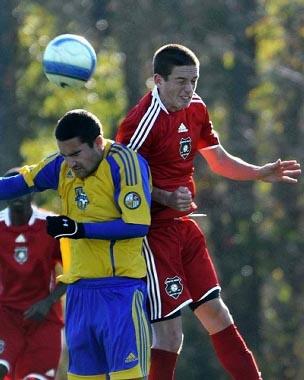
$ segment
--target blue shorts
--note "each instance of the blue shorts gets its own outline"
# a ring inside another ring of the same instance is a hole
[[[139,279],[132,279],[121,277],[113,278],[91,279],[82,279],[68,286],[66,310],[66,335],[69,358],[68,380],[81,379],[90,376],[90,380],[95,379],[130,379],[144,377],[148,375],[150,360],[150,338],[146,310],[146,283]]]

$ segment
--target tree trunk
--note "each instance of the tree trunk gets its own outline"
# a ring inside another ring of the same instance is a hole
[[[2,83],[2,87],[5,91],[0,92],[0,175],[13,166],[20,165],[20,158],[19,151],[20,139],[18,133],[16,133],[18,112],[16,100],[16,58],[18,42],[17,41],[17,19],[14,14],[14,11],[18,2],[14,0],[4,0],[0,8],[0,36],[2,49],[0,57],[0,70]]]

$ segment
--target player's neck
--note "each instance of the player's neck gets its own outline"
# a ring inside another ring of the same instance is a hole
[[[9,212],[10,220],[12,226],[16,226],[27,225],[32,215],[32,208],[28,208],[30,209],[20,211],[12,210],[10,208]]]

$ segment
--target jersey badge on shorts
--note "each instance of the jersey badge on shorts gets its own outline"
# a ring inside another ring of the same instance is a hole
[[[89,200],[87,196],[82,187],[79,187],[75,188],[75,195],[76,193],[75,199],[77,206],[80,210],[82,210],[86,209],[87,205],[89,204]]]
[[[4,352],[5,348],[5,344],[4,340],[0,340],[0,354],[2,354]]]
[[[126,194],[124,198],[124,202],[125,206],[129,209],[136,209],[140,206],[141,202],[141,199],[138,193],[134,192],[130,192]]]
[[[28,248],[26,247],[16,247],[14,251],[14,257],[16,261],[20,264],[24,264],[28,259]]]
[[[167,278],[165,281],[165,286],[166,284],[165,290],[168,295],[173,298],[176,299],[180,296],[183,290],[183,286],[181,280],[181,278],[177,276],[176,276],[172,278]]]
[[[185,138],[181,138],[180,143],[180,154],[183,159],[185,159],[189,156],[191,149],[191,138],[189,137]]]

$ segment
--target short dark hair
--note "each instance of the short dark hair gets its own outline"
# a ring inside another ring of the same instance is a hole
[[[166,81],[171,72],[172,72],[174,66],[190,66],[194,65],[198,67],[200,64],[198,59],[194,52],[188,48],[182,45],[178,44],[169,44],[161,47],[156,51],[153,57],[153,73],[161,75]]]
[[[58,141],[63,141],[78,137],[82,143],[87,143],[92,147],[95,140],[98,136],[103,134],[102,125],[99,119],[93,114],[88,111],[81,109],[75,109],[66,113],[58,122],[55,131],[55,136]]]

